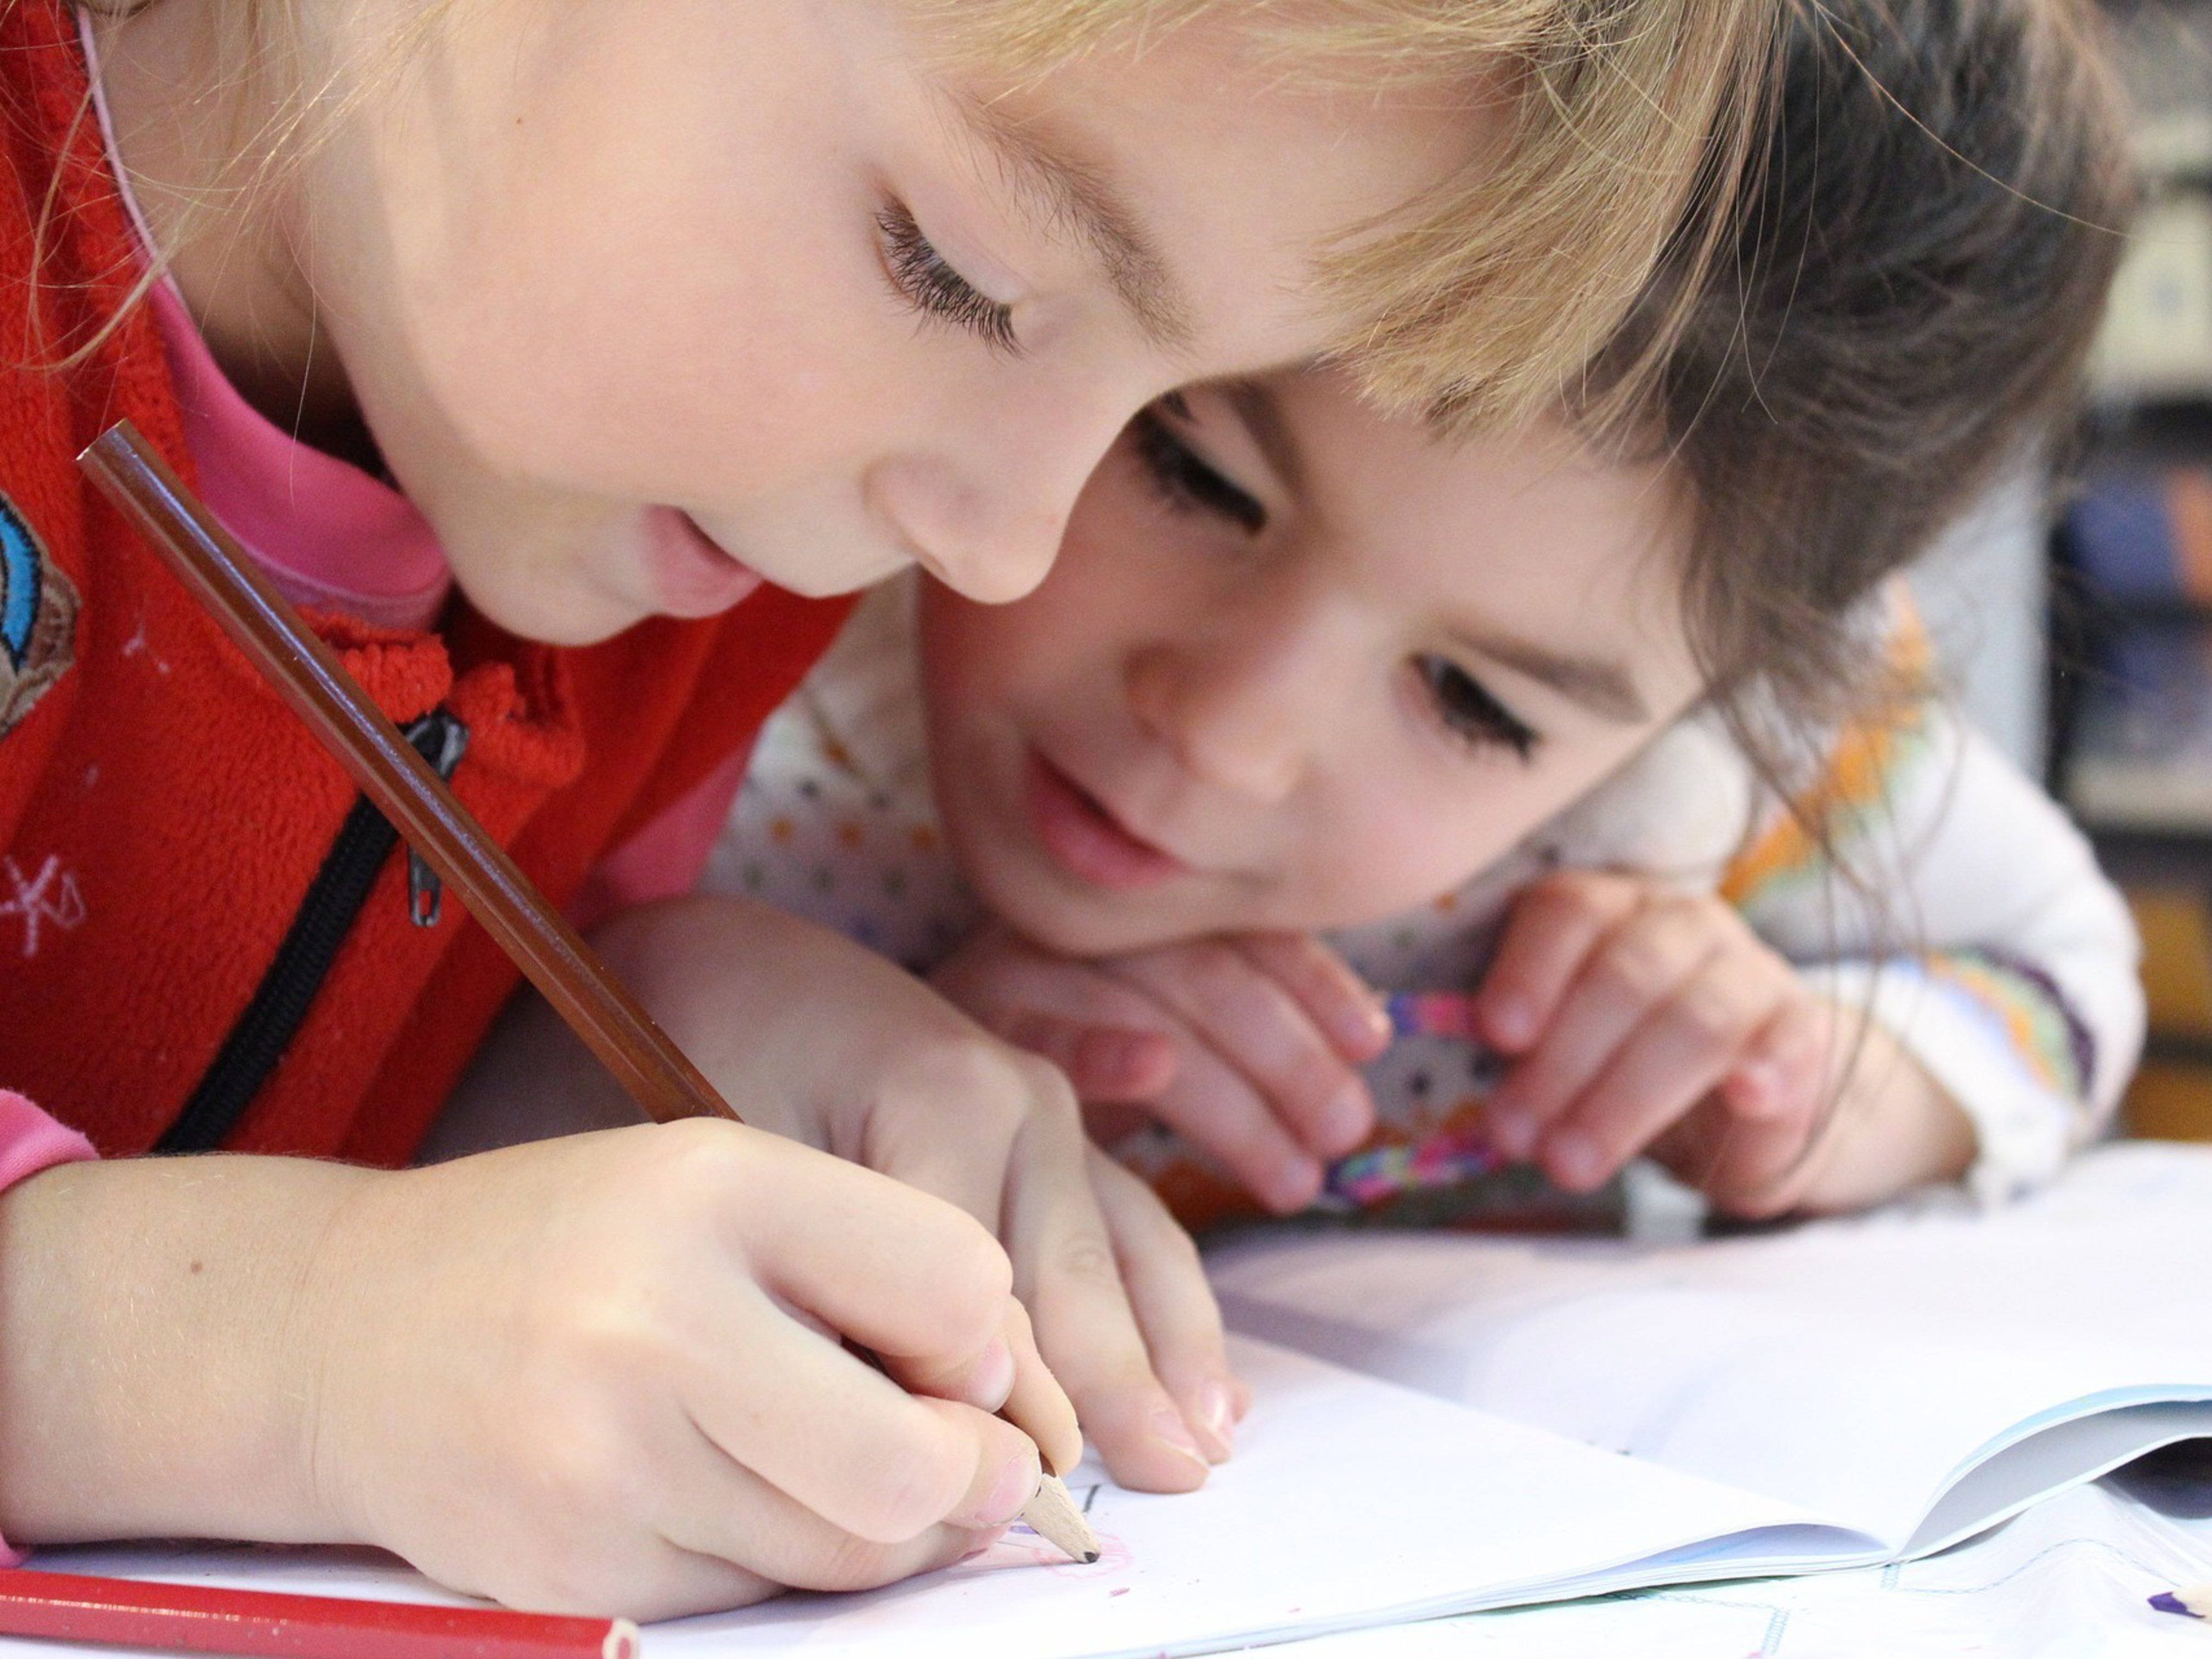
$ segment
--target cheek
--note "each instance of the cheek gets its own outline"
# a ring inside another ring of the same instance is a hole
[[[446,207],[416,215],[398,228],[397,321],[429,397],[491,471],[581,489],[708,507],[802,480],[859,446],[866,412],[896,406],[882,381],[884,360],[908,336],[876,267],[861,179],[828,133],[781,135],[790,159],[769,170],[736,165],[770,140],[753,125],[689,124],[684,105],[641,127],[634,101],[563,76],[561,104],[545,109],[453,193],[421,189]]]
[[[1466,760],[1431,754],[1410,756],[1389,767],[1373,763],[1380,743],[1369,749],[1361,780],[1335,797],[1336,807],[1308,836],[1302,890],[1313,897],[1315,915],[1296,919],[1297,925],[1334,927],[1367,923],[1442,900],[1494,865],[1583,793],[1621,757],[1612,746],[1554,755],[1531,768],[1503,753]]]
[[[1404,785],[1361,796],[1363,810],[1343,814],[1310,848],[1308,881],[1319,914],[1304,924],[1333,927],[1366,923],[1430,903],[1453,891],[1509,851],[1534,820],[1510,781],[1501,778],[1494,790],[1449,792],[1451,799],[1436,799],[1439,792]]]
[[[684,286],[680,272],[715,264],[714,250],[683,243],[623,249],[586,267],[556,258],[516,273],[514,290],[536,295],[531,307],[476,314],[432,312],[436,335],[423,356],[429,392],[467,444],[497,473],[607,493],[712,508],[811,482],[846,455],[860,453],[860,410],[884,407],[891,399],[868,332],[829,296],[860,291],[857,275],[816,268],[810,294],[778,292],[789,273],[778,270],[741,295],[716,291],[726,277]]]

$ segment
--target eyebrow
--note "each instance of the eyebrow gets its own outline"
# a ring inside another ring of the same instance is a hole
[[[1516,638],[1460,633],[1454,636],[1461,645],[1546,686],[1605,720],[1621,724],[1639,724],[1650,720],[1650,708],[1625,668],[1613,661],[1563,654]]]
[[[1007,181],[1042,209],[1049,224],[1087,246],[1103,269],[1110,286],[1148,338],[1165,351],[1185,350],[1194,335],[1189,312],[1162,257],[1104,170],[1056,146],[1030,122],[1018,119],[983,98],[957,94],[954,100],[967,125],[990,152]]]

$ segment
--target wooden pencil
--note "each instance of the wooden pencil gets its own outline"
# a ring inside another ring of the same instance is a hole
[[[128,422],[106,432],[81,455],[79,463],[148,539],[237,645],[405,840],[463,899],[470,911],[643,1109],[658,1122],[703,1115],[738,1121],[736,1114],[455,796],[214,516],[195,498]]]
[[[743,1121],[415,750],[218,520],[126,420],[108,429],[79,456],[80,465],[140,532],[368,798],[447,884],[632,1097],[657,1122],[702,1115]],[[1048,1473],[1022,1519],[1076,1560],[1096,1560],[1097,1543],[1059,1480]]]
[[[492,1607],[441,1606],[246,1590],[17,1569],[0,1572],[0,1634],[134,1647],[300,1659],[638,1659],[638,1628],[627,1620],[531,1613]]]

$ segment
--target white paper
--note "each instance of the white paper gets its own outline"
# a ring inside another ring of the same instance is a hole
[[[2004,1457],[1959,1487],[1934,1524],[1957,1529],[2094,1473],[2117,1458],[2209,1425],[2212,1352],[2195,1285],[2212,1239],[2212,1152],[2123,1147],[2090,1157],[2048,1198],[1990,1218],[1928,1212],[1678,1249],[1456,1237],[1318,1235],[1240,1246],[1214,1264],[1235,1318],[1395,1382],[1243,1337],[1233,1353],[1257,1395],[1235,1457],[1197,1495],[1129,1495],[1079,1474],[1107,1554],[1090,1568],[1070,1565],[1042,1544],[1011,1540],[961,1567],[866,1595],[798,1598],[652,1630],[647,1658],[801,1652],[920,1659],[1000,1653],[1048,1659],[1208,1652],[1489,1606],[1775,1570],[1870,1562],[1899,1553],[1943,1492],[1994,1451]],[[359,1553],[62,1553],[40,1565],[347,1594],[434,1595],[396,1565]],[[2141,1400],[2182,1401],[2095,1419],[2081,1413]]]
[[[1680,1245],[1443,1235],[1343,1234],[1249,1239],[1213,1258],[1213,1279],[1233,1327],[1503,1416],[1774,1498],[1902,1547],[1947,1487],[1967,1468],[2015,1439],[2082,1413],[2137,1401],[2212,1399],[2212,1322],[2196,1317],[2212,1234],[2212,1151],[2122,1145],[2087,1155],[2053,1192],[1992,1216],[1948,1206],[1815,1225],[1786,1234]]]

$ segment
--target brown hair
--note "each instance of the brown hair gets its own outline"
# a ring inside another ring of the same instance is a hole
[[[1601,395],[1684,290],[1696,295],[1639,423],[1639,437],[1671,458],[1690,486],[1695,526],[1683,573],[1686,622],[1714,702],[1771,783],[1798,769],[1782,733],[1751,714],[1761,703],[1780,711],[1784,729],[1808,732],[1862,708],[1878,690],[1863,633],[1843,625],[1856,606],[1933,538],[2008,461],[2021,460],[2070,406],[2134,199],[2117,98],[2090,8],[2079,0],[1793,0],[1768,137],[1732,210],[1733,247],[1717,278],[1699,284],[1693,260],[1672,255],[1637,317],[1590,377]]]

